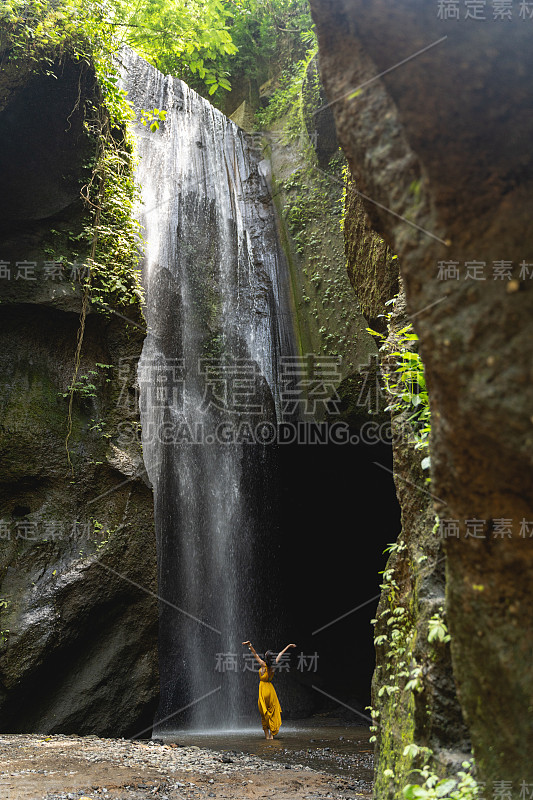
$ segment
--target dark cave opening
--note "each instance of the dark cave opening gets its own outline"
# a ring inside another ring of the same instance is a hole
[[[3,186],[10,189],[0,194],[0,220],[3,228],[11,228],[16,222],[46,219],[63,210],[79,199],[81,187],[89,174],[95,150],[94,141],[84,126],[87,108],[95,92],[95,77],[87,67],[67,60],[53,65],[47,72],[30,75],[22,87],[13,89],[0,118],[0,170]]]
[[[236,579],[252,605],[250,615],[243,604],[238,622],[242,640],[250,639],[260,655],[269,649],[279,652],[287,643],[296,643],[275,677],[285,720],[308,718],[322,712],[350,723],[367,723],[371,681],[375,662],[372,620],[377,607],[386,545],[396,540],[400,526],[400,515],[392,475],[392,450],[389,444],[303,444],[299,440],[287,445],[249,446],[242,490],[248,500],[247,524],[240,534],[252,541],[254,550],[241,552]],[[180,645],[199,628],[175,609],[192,607],[177,578],[180,562],[169,531],[159,537],[159,590],[166,603],[160,604],[159,637],[161,696],[156,734],[198,725],[189,709],[196,696],[188,680],[189,670]],[[255,719],[257,700],[257,667],[240,640],[230,646],[227,637],[203,631],[202,652],[211,653],[212,665],[206,670],[200,694],[215,720],[219,704],[236,702],[235,686],[240,685],[239,716],[244,725]],[[167,507],[155,511],[171,522],[178,513],[169,494]],[[220,596],[221,586],[205,586],[205,596]],[[218,626],[217,619],[209,617],[209,622]]]
[[[359,444],[296,445],[286,448],[280,459],[281,535],[275,556],[279,559],[279,581],[288,616],[289,640],[299,644],[295,652],[308,656],[305,664],[291,656],[291,667],[303,685],[312,686],[316,713],[324,708],[338,711],[340,716],[355,721],[361,717],[339,704],[344,703],[360,711],[370,702],[370,684],[375,663],[372,620],[379,600],[381,576],[387,558],[383,551],[389,543],[395,541],[400,529],[400,512],[392,477],[392,449],[385,443]],[[340,703],[327,699],[326,694],[334,696]]]

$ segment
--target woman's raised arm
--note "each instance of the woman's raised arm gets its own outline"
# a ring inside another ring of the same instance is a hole
[[[291,643],[286,646],[283,650],[279,652],[275,660],[276,665],[278,663],[282,655],[290,648],[295,648],[296,644]]]
[[[246,645],[247,645],[254,656],[255,658],[262,667],[266,667],[265,661],[259,657],[252,645],[250,641],[246,641],[241,644]]]

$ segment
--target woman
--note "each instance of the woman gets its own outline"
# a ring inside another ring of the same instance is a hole
[[[258,705],[262,721],[262,725],[266,739],[273,739],[278,732],[281,725],[281,707],[274,687],[272,683],[272,679],[274,672],[274,664],[279,663],[281,657],[289,648],[297,646],[294,644],[289,644],[280,652],[274,660],[274,653],[268,649],[265,653],[264,660],[259,657],[252,645],[250,641],[245,641],[242,645],[247,645],[257,661],[260,665],[259,674],[260,679]]]

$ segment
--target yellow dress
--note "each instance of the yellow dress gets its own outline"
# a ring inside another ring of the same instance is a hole
[[[262,726],[265,731],[270,729],[273,736],[277,734],[281,725],[281,707],[274,687],[269,677],[267,669],[260,668],[259,675],[260,679],[258,705],[262,720]]]

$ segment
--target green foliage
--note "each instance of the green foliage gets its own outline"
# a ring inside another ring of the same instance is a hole
[[[84,126],[88,141],[92,141],[94,149],[90,178],[80,191],[86,208],[86,222],[81,232],[75,236],[84,256],[84,268],[81,273],[82,303],[71,384],[67,392],[69,400],[65,446],[69,465],[73,470],[68,443],[72,432],[72,412],[75,394],[85,400],[95,396],[96,387],[90,376],[78,377],[87,313],[91,303],[97,305],[97,310],[141,304],[142,294],[138,266],[141,237],[133,209],[139,199],[139,189],[134,180],[134,144],[127,126],[133,117],[132,108],[120,86],[115,57],[119,46],[110,21],[115,5],[104,0],[9,0],[9,20],[3,31],[2,44],[7,69],[28,68],[56,77],[61,65],[68,60],[80,64],[80,92],[71,114],[81,105],[81,78],[88,73],[96,78],[93,96],[83,98]]]
[[[312,99],[308,96],[304,99],[304,88],[307,95],[311,93],[315,102],[311,104],[317,107],[319,94],[319,81],[316,69],[309,74],[309,67],[316,57],[318,50],[318,45],[315,34],[311,31],[307,31],[311,37],[311,47],[307,49],[302,59],[292,62],[279,78],[277,87],[271,96],[267,108],[256,111],[255,122],[259,129],[267,127],[280,118],[284,118],[284,134],[286,143],[292,140],[299,139],[303,152],[309,151],[310,156],[313,149],[309,141],[307,130],[305,105]]]
[[[441,798],[452,800],[474,800],[479,797],[479,787],[472,773],[474,769],[474,761],[465,761],[462,765],[463,769],[459,771],[457,777],[447,777],[441,778],[432,772],[426,761],[422,768],[413,770],[414,773],[419,773],[423,781],[422,785],[416,784],[406,785],[403,789],[403,797],[407,800],[437,800]],[[416,745],[410,745],[404,749],[404,755],[413,755],[411,748],[416,748]],[[425,752],[428,759],[433,752],[427,748],[417,748],[418,752]]]
[[[423,692],[423,684],[422,680],[423,672],[423,668],[415,662],[410,671],[409,676],[409,681],[406,683],[405,688],[406,691],[412,691],[418,693]],[[417,747],[413,743],[412,747]]]
[[[345,223],[347,211],[347,195],[348,185],[350,178],[350,171],[349,167],[346,163],[342,168],[342,172],[343,188],[342,196],[340,200],[341,206],[341,211],[340,228],[343,232],[345,228]]]
[[[109,121],[104,119],[103,129],[100,134],[102,144],[100,156],[95,167],[91,180],[84,190],[85,201],[90,211],[90,219],[82,232],[91,256],[87,260],[90,270],[83,282],[90,295],[90,299],[100,310],[108,306],[115,308],[142,303],[143,291],[140,283],[139,266],[140,249],[143,244],[138,223],[135,216],[135,207],[140,201],[140,189],[134,180],[133,167],[133,143],[127,130],[123,128],[123,138],[118,140],[108,133]],[[101,117],[97,116],[89,124],[95,132],[101,129]]]
[[[91,518],[91,521],[95,535],[96,551],[98,552],[104,549],[107,545],[115,532],[118,530],[119,526],[115,526],[114,528],[108,528],[106,524],[101,522],[95,518]]]
[[[93,369],[89,374],[80,376],[68,387],[67,391],[60,393],[60,397],[68,398],[73,393],[81,399],[86,400],[97,397],[97,388],[95,383],[93,383],[94,377],[98,374]]]
[[[140,112],[140,120],[143,125],[149,127],[152,132],[154,132],[159,129],[159,123],[165,120],[167,112],[154,107],[153,111],[147,111],[143,109]]]
[[[226,90],[232,88],[227,78],[226,59],[238,52],[230,31],[230,24],[233,18],[232,3],[221,0],[117,0],[114,4],[113,25],[119,30],[122,41],[132,47],[161,71],[180,77],[192,85],[197,84],[197,77],[203,85],[203,90],[213,95],[220,86]]]
[[[331,212],[332,195],[331,184],[322,176],[311,179],[309,175],[305,175],[305,168],[295,171],[283,184],[283,189],[287,194],[285,217],[289,231],[299,254],[303,255],[305,251],[322,252],[323,247],[323,236],[310,230],[312,223],[318,219],[328,219]],[[311,279],[315,285],[321,276],[315,272]]]
[[[0,645],[4,645],[7,640],[10,631],[7,629],[0,629]],[[0,598],[0,612],[4,611],[5,612],[9,606],[11,601],[5,598]]]
[[[414,743],[411,743],[405,747],[403,751],[403,755],[411,758],[415,758],[422,754],[424,754],[428,756],[432,754],[431,748],[420,746]]]
[[[270,64],[281,65],[281,69],[289,69],[293,63],[303,58],[315,41],[308,0],[234,0],[229,7],[234,11],[230,26],[232,38],[238,52],[228,60],[227,67],[232,76],[259,81],[265,80],[265,74],[271,77]]]
[[[394,567],[388,566],[382,573],[383,581],[380,587],[383,591],[385,606],[376,618],[371,620],[371,624],[376,625],[381,632],[374,637],[374,644],[376,648],[383,647],[384,651],[382,661],[385,671],[381,677],[381,685],[377,694],[378,698],[388,699],[408,688],[402,684],[410,675],[407,665],[411,659],[414,631],[414,623],[412,610],[401,604],[398,584],[396,580],[396,571]],[[388,545],[384,552],[391,554],[400,554],[408,548],[404,542],[396,542]],[[380,712],[371,709],[372,718],[376,720]],[[369,741],[376,741],[377,737],[373,735]],[[377,732],[378,726],[374,725],[372,729]]]
[[[279,59],[281,47],[289,64],[314,44],[313,24],[306,0],[85,0],[4,0],[0,8],[0,47],[9,42],[10,59],[31,59],[41,66],[46,63],[51,67],[56,59],[74,53],[81,60],[98,60],[97,53],[118,52],[119,46],[127,44],[162,72],[177,76],[201,93],[217,102],[230,90],[232,75],[257,79],[273,58]],[[105,69],[99,76],[107,94],[117,93],[113,69],[107,86]]]
[[[386,340],[386,335],[367,328],[370,333],[380,339],[382,343],[379,349],[386,357],[386,366],[383,370],[385,388],[391,398],[386,410],[407,413],[409,421],[413,427],[414,439],[416,449],[427,449],[429,445],[429,436],[431,429],[431,420],[429,399],[426,384],[424,364],[415,347],[419,339],[410,322],[407,326],[394,333],[393,344]],[[424,457],[421,464],[423,469],[428,469],[430,465],[430,455]],[[390,321],[391,314],[387,317]]]
[[[10,47],[10,58],[30,58],[41,65],[46,62],[51,67],[55,59],[73,52],[88,62],[99,52],[117,52],[120,45],[127,44],[161,71],[181,78],[202,94],[221,101],[223,93],[231,89],[231,76],[258,78],[274,58],[279,60],[282,51],[288,65],[316,43],[307,0],[85,0],[3,0],[0,10],[0,22],[4,30],[0,35],[0,47],[8,40]]]
[[[281,41],[297,45],[288,55],[287,64],[299,57],[309,64],[317,48],[307,0],[5,0],[0,7],[0,43],[4,67],[15,73],[28,69],[56,77],[65,62],[78,61],[82,75],[96,77],[94,98],[79,97],[73,112],[83,103],[84,123],[88,139],[94,143],[94,155],[86,166],[90,176],[81,191],[86,210],[86,223],[81,231],[69,232],[69,247],[74,241],[79,252],[70,252],[69,258],[81,256],[87,268],[82,278],[83,300],[73,374],[69,389],[69,416],[66,449],[72,429],[72,403],[75,396],[89,401],[94,395],[96,383],[91,376],[78,377],[86,316],[91,304],[101,313],[107,309],[124,311],[143,302],[138,268],[139,252],[143,244],[134,210],[139,201],[139,190],[134,181],[135,147],[127,126],[133,119],[133,109],[120,85],[116,57],[122,44],[130,44],[158,68],[179,76],[215,100],[230,88],[229,75],[251,69],[261,60],[264,66],[277,53]],[[302,88],[306,70],[303,61],[295,71],[295,126],[303,131]],[[140,111],[140,120],[155,136],[166,112],[158,109]]]
[[[304,153],[299,165],[281,185],[279,196],[283,198],[280,210],[284,217],[290,238],[290,251],[301,258],[302,292],[300,299],[306,317],[312,321],[314,332],[320,338],[321,352],[328,355],[346,354],[346,343],[350,337],[350,330],[346,325],[352,305],[353,291],[347,279],[342,256],[342,241],[338,233],[336,215],[339,210],[340,185],[316,168],[316,155],[313,147],[306,147],[307,133],[302,131],[302,137],[293,149],[300,155]]]
[[[84,100],[85,130],[94,143],[95,151],[90,178],[81,193],[86,205],[89,219],[82,232],[76,237],[82,249],[89,254],[86,260],[88,271],[82,282],[92,301],[123,305],[141,302],[142,292],[138,272],[139,248],[139,227],[134,216],[134,207],[138,199],[138,190],[133,179],[134,147],[126,126],[134,114],[124,92],[118,85],[118,74],[114,59],[119,44],[110,21],[114,5],[104,0],[7,0],[0,12],[0,18],[4,23],[2,39],[5,66],[17,69],[20,61],[32,65],[33,70],[56,76],[58,66],[68,59],[80,63],[81,74],[92,71],[97,81],[94,98]],[[81,101],[78,97],[74,111]]]
[[[98,389],[104,383],[111,383],[108,371],[112,369],[112,365],[98,363],[95,365],[97,369],[91,370],[85,375],[78,376],[76,380],[71,384],[65,392],[60,393],[61,397],[66,398],[73,394],[82,400],[90,400],[97,397]]]
[[[57,60],[61,61],[70,55],[78,60],[89,60],[94,48],[104,44],[104,32],[101,27],[104,3],[89,2],[84,3],[79,0],[61,0],[57,2],[50,0],[4,0],[0,10],[0,22],[2,26],[2,48],[6,50],[5,63],[22,60],[38,64],[40,70],[45,64],[52,66]]]
[[[258,127],[263,128],[268,126],[278,119],[293,112],[294,116],[298,117],[302,101],[302,93],[308,65],[310,60],[315,56],[317,51],[315,42],[308,52],[305,58],[290,65],[281,75],[278,81],[278,86],[271,96],[267,107],[256,112],[255,120]],[[294,129],[298,126],[292,125],[292,132],[294,135]]]
[[[435,613],[428,621],[429,632],[428,635],[428,641],[431,642],[435,641],[445,643],[449,642],[451,638],[446,625],[442,617],[439,613]]]
[[[310,29],[312,25],[307,0],[114,0],[111,21],[122,42],[128,44],[161,71],[181,78],[200,93],[209,96],[217,103],[231,87],[232,76],[256,78],[273,57],[279,57],[280,40],[290,40],[292,48],[310,44]]]

